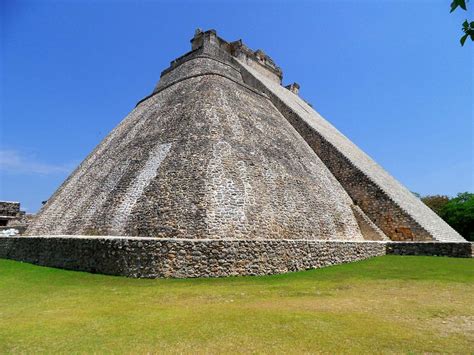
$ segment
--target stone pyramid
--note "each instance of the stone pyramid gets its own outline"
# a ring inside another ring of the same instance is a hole
[[[264,52],[251,50],[240,41],[226,42],[212,30],[204,32],[197,30],[192,41],[192,51],[173,61],[168,69],[163,71],[159,82],[152,94],[139,102],[136,107],[87,157],[47,202],[27,231],[27,235],[74,235],[143,237],[183,239],[296,240],[324,240],[355,241],[374,240],[463,242],[463,238],[298,96],[298,85],[282,86],[282,72]]]

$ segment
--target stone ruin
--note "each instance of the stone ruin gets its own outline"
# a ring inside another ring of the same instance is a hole
[[[228,42],[218,37],[214,30],[204,32],[197,30],[191,42],[191,51],[171,62],[151,94],[139,102],[135,108],[88,156],[45,204],[25,233],[29,236],[0,240],[0,256],[48,265],[89,271],[140,277],[188,277],[266,274],[311,268],[360,259],[389,252],[471,256],[471,245],[424,204],[299,97],[299,84],[282,85],[282,71],[269,56],[260,50],[252,51],[242,41]]]
[[[34,218],[34,215],[28,214],[20,209],[20,202],[6,201],[0,201],[0,235],[14,235],[24,233],[28,226]]]

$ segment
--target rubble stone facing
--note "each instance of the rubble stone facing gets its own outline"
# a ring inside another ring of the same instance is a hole
[[[48,201],[26,233],[32,237],[0,237],[0,257],[56,267],[132,277],[215,277],[237,275],[262,275],[309,269],[353,261],[383,254],[472,256],[472,246],[410,192],[298,97],[296,86],[286,88],[281,85],[282,72],[263,50],[252,51],[240,41],[228,42],[221,39],[212,31],[198,31],[192,41],[192,51],[178,58],[164,71],[153,93],[139,102],[136,107],[100,144],[81,164]],[[412,241],[399,244],[390,240]]]
[[[1,201],[0,202],[0,216],[16,217],[16,216],[20,214],[20,204],[19,202]]]
[[[20,233],[23,233],[31,222],[34,220],[34,215],[26,213],[20,209],[20,203],[11,201],[0,201],[0,232],[7,231],[11,229],[15,230]]]
[[[243,240],[229,239],[213,240],[165,239],[114,237],[54,236],[56,237],[0,237],[0,257],[46,266],[89,272],[140,278],[169,278],[219,277],[243,275],[264,275],[311,269],[355,261],[386,254],[411,255],[435,255],[461,257],[469,257],[472,252],[472,243],[404,243],[373,241],[352,242],[342,241],[276,240]]]
[[[214,72],[236,80],[237,81],[242,82],[242,78],[240,74],[240,70],[231,65],[214,59],[209,57],[198,56],[196,55],[184,62],[173,70],[167,73],[161,77],[159,82],[154,91],[154,93],[184,77],[189,77],[201,74],[206,74],[212,72]]]
[[[243,61],[234,61],[241,66],[241,73],[245,83],[265,93],[279,111],[292,125],[321,159],[342,185],[354,201],[375,224],[392,240],[433,240],[447,242],[463,242],[463,238],[419,199],[415,196],[326,120],[319,115],[315,110],[297,95],[266,77]]]
[[[210,47],[207,53],[197,50],[186,56],[187,62],[179,61],[172,71],[167,71],[161,78],[167,84],[138,106],[101,144],[78,168],[41,210],[36,221],[27,231],[27,235],[116,235],[146,237],[200,239],[236,238],[241,239],[280,239],[364,240],[352,209],[353,202],[336,179],[303,139],[264,95],[246,87],[237,71],[228,65],[223,65],[218,55],[217,60],[195,56],[213,52]],[[162,147],[169,147],[161,160],[156,156]],[[207,74],[200,75],[202,67]],[[191,72],[199,76],[187,76]]]
[[[386,249],[386,254],[401,255],[410,255],[414,256],[419,255],[427,255],[453,257],[474,257],[474,243],[470,242],[459,243],[455,242],[421,242],[417,243],[409,242],[392,242],[387,244]]]
[[[264,275],[315,268],[353,261],[384,254],[385,249],[384,244],[339,242],[330,243],[295,240],[197,240],[133,238],[39,237],[17,238],[0,238],[0,257],[24,261],[40,265],[107,274],[149,278],[168,277],[180,278],[199,277],[215,277],[245,275]]]
[[[391,240],[400,241],[412,240],[417,241],[428,241],[433,240],[432,235],[424,228],[408,213],[404,210],[370,178],[360,169],[355,166],[350,160],[318,132],[312,129],[310,125],[299,117],[297,113],[292,110],[276,97],[272,95],[273,102],[279,110],[314,150],[346,190],[356,204]]]

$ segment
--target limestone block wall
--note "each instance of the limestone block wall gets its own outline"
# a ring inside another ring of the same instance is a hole
[[[331,242],[300,240],[237,240],[233,239],[211,240],[167,239],[112,237],[56,237],[0,237],[0,257],[53,267],[122,276],[151,278],[166,277],[180,278],[201,277],[216,277],[246,275],[267,275],[316,268],[364,259],[385,254],[385,244],[378,242]]]
[[[290,91],[268,79],[242,61],[234,60],[240,65],[243,78],[246,83],[268,95],[270,99],[275,106],[300,134],[343,186],[353,200],[378,227],[392,240],[419,240],[454,241],[465,241],[460,235],[424,204],[335,128],[312,109],[306,102]]]
[[[245,275],[266,275],[317,268],[360,260],[386,254],[409,255],[431,255],[461,257],[472,257],[472,243],[412,242],[408,243],[376,241],[332,241],[288,240],[244,240],[228,239],[214,240],[137,238],[121,237],[45,236],[43,237],[0,237],[0,258],[22,261],[39,265],[89,272],[132,277],[153,278],[171,277],[178,278],[240,276]]]
[[[210,53],[213,57],[217,56],[228,60],[229,54],[236,57],[245,62],[259,72],[260,74],[277,83],[281,83],[282,75],[281,69],[276,65],[272,59],[261,50],[253,51],[249,48],[240,40],[235,41],[230,43],[217,36],[215,29],[203,32],[198,30],[191,42],[193,51],[200,50]],[[172,62],[172,68],[175,63],[176,62]],[[178,60],[182,60],[181,56]]]
[[[363,235],[365,240],[390,240],[367,216],[362,210],[359,206],[353,204],[352,209],[357,220],[361,231]]]
[[[296,113],[290,109],[280,101],[275,103],[279,109],[306,141],[311,146],[342,185],[351,197],[356,205],[360,207],[371,220],[392,240],[400,241],[405,240],[424,240],[428,241],[433,239],[429,232],[425,229],[398,205],[365,174],[353,164],[339,151],[333,146],[316,131],[312,130],[310,126],[304,121],[300,119]]]
[[[222,64],[221,59],[229,60],[228,54],[221,53],[212,58],[199,57],[204,53],[212,53],[214,49],[202,52],[197,50],[186,55],[187,62],[181,60],[162,76],[163,85],[135,109],[99,146],[78,168],[41,210],[36,220],[26,233],[30,235],[114,235],[169,238],[202,239],[236,238],[241,239],[286,239],[359,240],[364,239],[352,209],[353,201],[323,163],[265,95],[246,85],[232,63]]]
[[[214,73],[226,76],[227,77],[235,79],[237,81],[242,82],[241,74],[239,69],[231,65],[204,55],[200,56],[196,55],[177,66],[173,70],[168,72],[161,77],[159,82],[154,91],[155,92],[173,83],[182,78],[194,76],[201,74],[207,74]]]
[[[209,239],[229,238],[250,239],[371,240],[409,240],[464,241],[462,237],[295,94],[280,85],[281,71],[271,59],[261,51],[251,51],[240,41],[229,43],[221,39],[212,31],[197,31],[192,43],[193,50],[171,62],[170,68],[162,72],[160,81],[152,94],[143,100],[103,141],[81,164],[49,200],[27,231],[27,235],[115,235],[164,238]]]
[[[474,243],[466,242],[461,243],[451,242],[446,242],[442,243],[436,242],[423,242],[419,243],[407,242],[389,242],[386,246],[386,254],[393,255],[400,255],[415,256],[420,255],[454,257],[461,257],[465,258],[474,257]]]
[[[20,204],[19,202],[1,201],[0,202],[0,216],[5,216],[12,217],[17,216],[20,212]]]

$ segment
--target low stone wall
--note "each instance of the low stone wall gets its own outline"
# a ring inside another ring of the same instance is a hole
[[[161,239],[147,238],[63,236],[42,237],[0,237],[0,257],[46,266],[105,274],[149,278],[169,277],[178,278],[205,277],[218,277],[244,275],[263,275],[317,268],[360,260],[385,254],[416,255],[438,255],[464,257],[469,257],[472,252],[472,243],[403,243],[376,241],[355,242],[335,241],[281,240],[230,240]]]
[[[436,256],[459,257],[473,257],[474,243],[465,242],[467,243],[445,242],[420,242],[416,243],[406,242],[388,242],[386,248],[386,254],[403,255],[425,255]]]
[[[385,245],[380,243],[307,241],[303,240],[197,240],[107,237],[59,237],[0,237],[0,258],[7,258],[47,266],[98,273],[150,278],[165,277],[185,278],[190,277],[215,277],[245,275],[264,275],[316,268],[359,260],[385,254]]]

